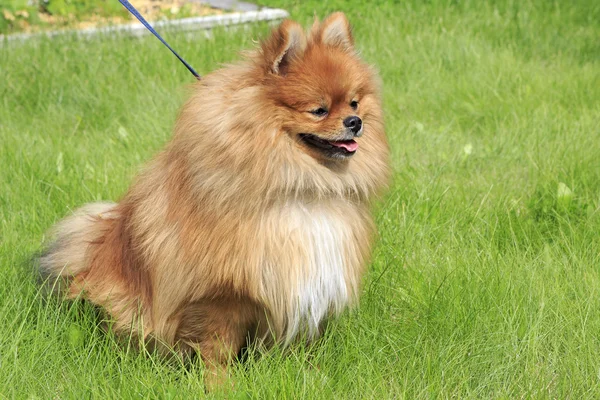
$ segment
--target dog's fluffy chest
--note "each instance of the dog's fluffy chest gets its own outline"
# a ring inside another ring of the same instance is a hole
[[[311,336],[315,334],[321,320],[331,311],[337,312],[341,311],[348,301],[345,272],[346,262],[346,253],[345,242],[350,239],[345,221],[318,208],[312,211],[306,210],[297,210],[301,228],[307,249],[306,268],[297,283],[298,297],[298,313],[296,322],[305,323]]]
[[[274,281],[267,276],[264,285],[270,293],[273,301],[283,305],[285,331],[284,340],[290,341],[299,334],[312,338],[318,335],[321,322],[330,314],[339,312],[347,305],[353,294],[358,277],[353,276],[353,272],[359,269],[356,263],[360,261],[360,256],[355,253],[359,250],[355,243],[356,237],[346,204],[341,207],[331,204],[313,204],[293,203],[286,205],[276,212],[276,219],[270,222],[276,225],[277,237],[273,247],[272,267],[278,278]]]

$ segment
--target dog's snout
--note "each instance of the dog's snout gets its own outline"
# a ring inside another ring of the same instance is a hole
[[[349,128],[355,135],[359,133],[361,131],[362,127],[362,120],[357,116],[351,116],[344,119],[343,124],[346,128]]]

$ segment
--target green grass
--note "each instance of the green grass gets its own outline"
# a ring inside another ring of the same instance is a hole
[[[294,18],[308,25],[315,11],[320,17],[337,8],[346,11],[355,27],[357,45],[365,59],[379,67],[383,79],[387,130],[393,153],[394,184],[376,212],[380,235],[359,308],[332,323],[322,340],[310,348],[299,347],[286,354],[275,351],[235,369],[236,392],[215,395],[227,398],[600,398],[600,3],[593,1],[406,1],[394,5],[316,1],[272,4],[289,9]],[[193,78],[154,38],[81,40],[69,37],[0,46],[0,398],[196,398],[204,395],[200,367],[182,368],[124,348],[102,332],[93,309],[83,303],[42,302],[28,260],[40,247],[45,230],[70,210],[89,201],[119,198],[140,166],[168,140],[176,113]],[[207,72],[232,59],[269,30],[265,24],[244,30],[216,31],[212,36],[167,34],[169,40],[198,70]]]

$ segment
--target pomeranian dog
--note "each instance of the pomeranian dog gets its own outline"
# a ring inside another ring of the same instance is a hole
[[[145,168],[119,203],[88,204],[57,224],[50,236],[52,240],[39,261],[41,272],[51,281],[64,281],[68,298],[82,297],[105,310],[116,332],[135,334],[142,340],[161,343],[185,354],[199,354],[213,374],[218,374],[249,343],[288,345],[297,339],[310,341],[318,336],[326,320],[357,300],[374,232],[370,206],[386,186],[389,177],[388,146],[385,135],[377,74],[358,57],[347,17],[336,12],[306,33],[298,23],[287,20],[241,62],[213,72],[194,85],[192,96],[180,112],[171,142]]]

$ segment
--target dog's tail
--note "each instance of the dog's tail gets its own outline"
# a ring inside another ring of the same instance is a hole
[[[88,248],[93,244],[102,241],[107,229],[111,225],[111,221],[119,218],[115,203],[92,203],[79,208],[70,216],[62,220],[51,230],[49,243],[39,259],[38,264],[41,278],[49,285],[55,289],[62,289],[64,284],[68,284],[71,278],[87,271],[90,265]]]

